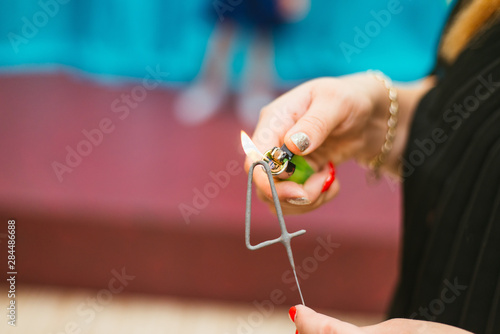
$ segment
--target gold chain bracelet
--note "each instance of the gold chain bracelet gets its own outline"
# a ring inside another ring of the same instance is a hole
[[[389,111],[390,116],[387,123],[388,129],[385,137],[385,141],[382,146],[380,151],[373,159],[369,161],[368,166],[378,180],[380,176],[380,168],[385,162],[389,153],[392,149],[397,127],[399,110],[398,95],[397,91],[392,82],[391,79],[379,71],[368,70],[367,73],[371,74],[379,81],[383,83],[388,92],[390,102]]]

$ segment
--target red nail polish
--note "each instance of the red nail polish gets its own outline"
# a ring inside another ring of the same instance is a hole
[[[297,307],[293,306],[289,309],[289,316],[293,323],[295,320],[296,312],[296,308]]]
[[[299,334],[297,329],[295,333],[295,334]]]
[[[327,178],[326,179],[321,192],[322,193],[327,191],[335,180],[335,168],[334,164],[330,161],[328,164],[329,168],[329,174]]]

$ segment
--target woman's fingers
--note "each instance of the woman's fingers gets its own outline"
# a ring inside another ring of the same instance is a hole
[[[365,333],[363,330],[356,326],[318,313],[307,307],[302,305],[297,305],[294,321],[299,334],[361,334]]]
[[[309,162],[316,171],[340,150],[337,145],[332,148],[332,142],[331,137],[326,148],[322,145],[325,140],[336,127],[343,122],[350,107],[348,99],[342,90],[338,79],[319,79],[301,85],[284,94],[263,109],[261,113],[258,125],[253,135],[252,139],[262,154],[274,147],[280,147],[284,142],[294,154],[305,155],[312,153]],[[312,175],[304,185],[286,181],[276,181],[276,188],[284,213],[301,213],[309,211],[318,207],[335,196],[339,188],[338,182],[334,182],[330,179],[330,187],[324,186],[329,176],[328,167]],[[272,195],[267,175],[260,167],[254,169],[254,180],[260,198],[272,206]],[[252,162],[252,159],[247,159],[245,165],[247,172]]]
[[[252,139],[254,143],[262,154],[274,147],[280,147],[283,143],[284,134],[292,127],[298,117],[305,113],[310,103],[311,94],[307,84],[304,84],[284,94],[267,106],[262,109],[258,125],[253,134]],[[254,177],[254,181],[261,193],[260,196],[272,200],[272,197],[266,173],[260,168],[255,168]],[[280,199],[306,197],[305,192],[297,185],[276,185]],[[245,162],[245,168],[247,173],[253,161],[248,157]]]
[[[283,143],[283,138],[285,134],[306,111],[311,103],[311,97],[310,84],[306,83],[295,88],[279,97],[270,104],[264,107],[261,111],[259,121],[252,138],[256,145],[263,153],[275,146],[281,146]]]
[[[283,213],[286,214],[299,214],[314,210],[320,206],[333,198],[338,194],[340,187],[339,182],[334,177],[334,172],[328,164],[320,171],[311,176],[303,186],[290,181],[283,181],[275,180],[275,184]],[[270,188],[266,174],[261,171],[257,174],[257,170],[254,175],[256,182],[261,182],[257,187],[257,193],[260,199],[268,204],[272,211],[274,211],[274,204]],[[256,178],[259,173],[259,179]],[[264,176],[261,180],[262,173]],[[328,186],[325,190],[325,185]]]
[[[308,198],[308,194],[304,187],[294,182],[288,181],[281,181],[274,178],[274,182],[278,197],[281,202],[285,202],[287,199]],[[254,174],[253,179],[257,189],[260,193],[259,197],[267,200],[272,202],[273,199],[268,177],[264,170],[257,166],[254,170]]]
[[[282,210],[285,214],[290,215],[302,214],[308,212],[315,210],[335,196],[338,192],[340,187],[338,181],[335,181],[332,185],[331,189],[328,194],[326,193],[320,195],[318,199],[314,202],[308,205],[293,205],[287,202],[282,203]]]
[[[286,133],[284,137],[285,145],[295,154],[306,155],[316,150],[325,140],[330,134],[348,115],[346,110],[349,110],[349,99],[345,98],[342,93],[323,92],[318,88],[306,112],[297,121]],[[331,87],[335,79],[321,79],[324,80],[332,80]],[[320,80],[318,80],[318,87],[320,86]]]

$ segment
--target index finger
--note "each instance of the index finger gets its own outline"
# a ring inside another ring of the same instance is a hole
[[[311,104],[311,86],[308,82],[297,87],[282,95],[261,110],[259,121],[252,138],[257,147],[263,152],[275,146],[281,146],[284,142],[284,137],[286,133],[297,121],[301,116],[305,114]]]
[[[262,109],[258,124],[252,136],[252,140],[262,154],[275,147],[280,147],[284,142],[284,137],[287,132],[306,111],[311,103],[310,85],[306,83],[295,88],[281,96],[267,106]],[[302,186],[294,183],[276,182],[276,188],[280,199],[305,197],[306,193]],[[254,180],[256,185],[265,195],[269,199],[272,197],[267,176],[260,168],[257,168],[254,174]],[[247,172],[254,161],[248,157],[245,162],[245,168]]]
[[[277,180],[276,178],[272,178],[280,202],[290,199],[309,198],[308,194],[303,185],[300,185],[294,182],[283,180]],[[269,178],[264,169],[259,167],[263,166],[257,166],[253,171],[253,180],[261,196],[265,198],[268,202],[272,203],[273,201],[272,193],[271,188],[269,182]]]

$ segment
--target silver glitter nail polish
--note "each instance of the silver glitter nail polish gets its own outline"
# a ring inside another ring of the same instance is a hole
[[[292,141],[302,153],[304,151],[309,147],[310,143],[310,140],[308,136],[304,133],[303,132],[299,132],[294,134],[289,138],[292,140]]]
[[[301,198],[292,198],[285,200],[289,203],[295,205],[307,205],[311,204],[310,200],[304,197],[299,197]]]

